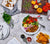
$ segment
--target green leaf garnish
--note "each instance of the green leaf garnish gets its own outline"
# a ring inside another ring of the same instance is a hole
[[[7,15],[5,11],[3,14],[3,17],[4,21],[8,23],[9,24],[11,20],[11,16],[8,14]]]

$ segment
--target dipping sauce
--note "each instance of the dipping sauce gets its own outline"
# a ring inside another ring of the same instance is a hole
[[[32,38],[31,37],[27,37],[27,41],[30,42],[32,41]]]

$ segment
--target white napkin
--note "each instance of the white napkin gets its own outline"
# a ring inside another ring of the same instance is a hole
[[[21,44],[15,37],[6,44]]]

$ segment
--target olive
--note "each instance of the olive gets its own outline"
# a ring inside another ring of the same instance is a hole
[[[21,38],[24,39],[25,37],[24,33],[23,35],[22,33]]]

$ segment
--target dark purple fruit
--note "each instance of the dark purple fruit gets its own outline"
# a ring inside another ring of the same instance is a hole
[[[21,38],[24,39],[25,37],[24,33],[23,35],[22,33]]]

